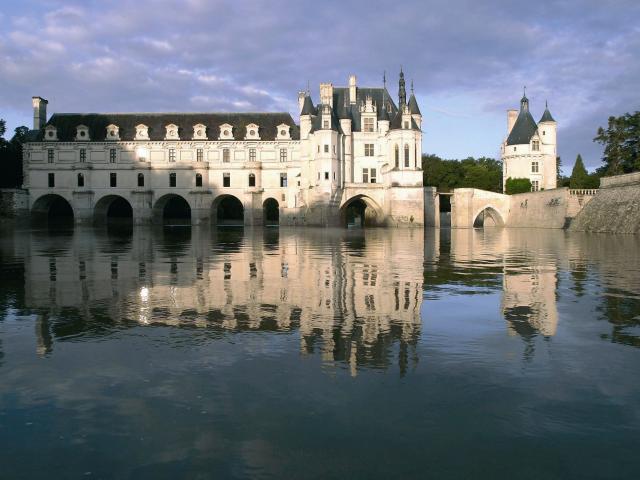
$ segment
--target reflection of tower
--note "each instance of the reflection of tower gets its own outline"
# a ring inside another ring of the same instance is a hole
[[[49,326],[48,317],[45,315],[38,315],[35,322],[35,333],[37,344],[36,351],[39,356],[44,356],[52,352],[52,336],[49,330]]]
[[[557,281],[555,266],[547,265],[545,266],[533,266],[529,271],[512,273],[505,269],[503,284],[502,312],[509,323],[509,331],[528,338],[538,332],[545,336],[554,336],[557,329],[558,316],[555,296]]]

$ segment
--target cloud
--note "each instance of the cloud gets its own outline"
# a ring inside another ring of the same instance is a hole
[[[317,102],[317,85],[325,80],[344,85],[350,73],[357,73],[360,85],[381,85],[382,72],[386,70],[390,92],[396,92],[395,73],[402,64],[409,79],[414,79],[418,97],[425,100],[425,115],[431,99],[465,97],[473,104],[467,111],[439,103],[437,113],[444,115],[459,111],[457,131],[469,131],[469,141],[440,129],[436,138],[427,129],[424,149],[450,157],[495,153],[504,135],[504,110],[517,106],[523,85],[527,86],[534,114],[541,115],[546,98],[559,124],[559,150],[567,165],[580,151],[591,168],[597,164],[601,149],[590,140],[598,126],[606,124],[606,117],[640,109],[636,93],[640,62],[636,53],[640,46],[640,3],[631,0],[566,2],[555,0],[538,1],[535,8],[523,10],[522,5],[506,0],[437,0],[429,3],[413,0],[393,5],[377,0],[365,2],[289,2],[282,0],[246,2],[188,0],[165,2],[162,9],[150,0],[113,2],[107,6],[71,0],[60,8],[54,3],[36,0],[21,8],[7,7],[0,30],[0,76],[3,80],[0,103],[11,111],[24,111],[24,122],[29,121],[30,97],[37,94],[49,97],[51,110],[187,110],[199,104],[208,108],[296,110],[296,93],[310,83]]]

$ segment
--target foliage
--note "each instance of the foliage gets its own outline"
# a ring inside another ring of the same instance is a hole
[[[589,175],[584,165],[582,158],[580,154],[578,154],[570,178],[569,187],[573,189],[580,189],[587,188],[586,185],[589,180]]]
[[[6,124],[5,120],[0,118],[0,143],[2,143],[4,142],[4,138],[3,138],[6,131]]]
[[[22,146],[26,139],[29,129],[23,126],[16,128],[13,138],[8,142],[2,137],[6,130],[5,124],[4,120],[0,120],[0,187],[7,188],[16,188],[22,185],[23,178],[22,159]]]
[[[514,194],[530,192],[532,187],[531,181],[527,178],[513,178],[509,177],[506,181],[505,186],[505,193],[510,195]]]
[[[497,192],[502,192],[502,163],[492,158],[482,157],[477,159],[470,157],[460,161],[456,160],[445,160],[435,155],[423,155],[422,164],[425,186],[435,186],[441,192],[450,192],[454,189],[463,187],[480,189]]]
[[[598,169],[598,173],[602,175],[617,175],[636,171],[640,171],[640,111],[636,111],[633,115],[628,113],[619,117],[609,117],[607,129],[599,128],[594,141],[604,146],[604,150],[603,161],[605,165]]]

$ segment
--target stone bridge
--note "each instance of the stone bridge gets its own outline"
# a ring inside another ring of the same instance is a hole
[[[509,218],[511,196],[472,188],[459,188],[454,190],[451,200],[451,228],[473,228],[474,226],[505,226]]]

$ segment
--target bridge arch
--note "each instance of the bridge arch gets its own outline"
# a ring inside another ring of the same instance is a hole
[[[71,203],[61,195],[57,194],[45,194],[37,199],[33,204],[31,210],[32,219],[36,221],[54,221],[73,222],[75,217],[75,213]]]
[[[498,210],[498,209],[490,205],[485,206],[475,213],[474,217],[473,227],[476,228],[499,227],[504,227],[505,223],[504,220]]]
[[[211,222],[217,225],[234,226],[240,226],[244,225],[244,218],[245,210],[242,201],[235,196],[230,194],[222,194],[215,198],[212,203],[211,210]]]
[[[191,207],[188,201],[180,195],[171,193],[161,196],[155,203],[152,210],[153,222],[160,224],[168,224],[191,225]]]
[[[133,209],[131,203],[125,198],[119,195],[113,195],[109,194],[102,197],[97,201],[94,207],[94,223],[106,223],[111,221],[130,222],[133,220]]]
[[[380,206],[371,198],[366,195],[360,194],[352,197],[344,202],[340,209],[341,223],[343,227],[359,227],[382,226],[384,223],[384,215]]]
[[[275,198],[271,197],[266,199],[263,203],[263,225],[279,225],[279,214],[280,216],[279,207],[279,203]]]

